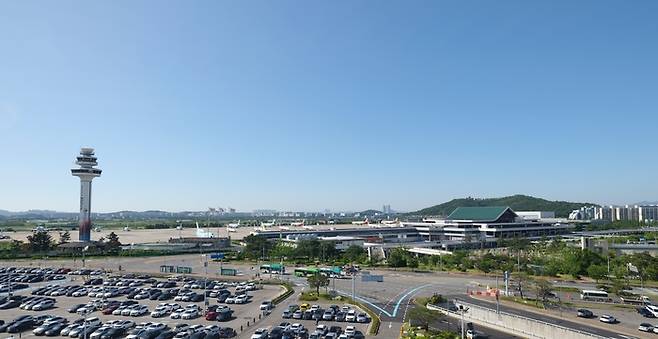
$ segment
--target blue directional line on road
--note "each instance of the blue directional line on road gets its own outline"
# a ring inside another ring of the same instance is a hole
[[[355,296],[355,298],[375,308],[385,314],[389,317],[394,318],[396,317],[399,310],[400,306],[405,299],[414,293],[424,288],[431,286],[433,284],[427,284],[418,286],[406,292],[403,296],[399,298],[392,312],[392,313],[387,311],[381,307],[373,303],[366,299],[359,296]],[[351,294],[340,291],[336,291],[346,296],[351,296]]]

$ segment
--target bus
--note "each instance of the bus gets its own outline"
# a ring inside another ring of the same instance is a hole
[[[274,263],[270,264],[264,264],[260,266],[260,270],[262,273],[269,274],[285,274],[285,266],[281,264],[277,263]]]
[[[298,277],[306,277],[314,275],[319,273],[320,271],[319,269],[315,268],[296,268],[294,271],[294,275]]]
[[[580,295],[580,296],[582,300],[603,301],[609,302],[611,299],[608,294],[608,293],[604,291],[594,290],[583,290]]]

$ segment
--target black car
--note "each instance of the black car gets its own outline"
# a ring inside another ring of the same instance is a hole
[[[268,335],[268,339],[281,339],[283,335],[284,331],[281,327],[273,327],[269,333]]]
[[[155,330],[151,330],[145,331],[139,334],[138,337],[142,339],[154,339],[160,335],[165,330],[157,329],[153,329]]]
[[[649,318],[653,318],[655,317],[654,314],[644,307],[639,307],[636,309],[638,313],[644,317]]]
[[[342,328],[339,326],[331,326],[328,332],[331,333],[336,333],[336,336],[339,336],[342,332]]]
[[[8,327],[7,328],[7,332],[10,333],[17,333],[25,331],[34,327],[35,325],[34,321],[31,317],[14,323]]]
[[[336,313],[334,320],[338,322],[343,322],[345,321],[346,313],[341,311],[340,311]]]
[[[302,316],[303,321],[304,320],[309,320],[313,319],[313,312],[309,310],[305,310]]]
[[[100,339],[114,339],[119,338],[124,336],[126,332],[126,328],[112,328],[100,335]]]
[[[50,337],[55,336],[59,336],[62,329],[69,325],[67,322],[60,322],[62,323],[58,323],[54,326],[50,328],[46,331],[44,333],[45,335]]]
[[[577,312],[577,316],[579,317],[586,318],[590,318],[594,317],[594,313],[589,310],[585,309],[578,309]]]
[[[21,304],[21,301],[19,300],[10,300],[0,305],[0,309],[11,309],[17,307]]]
[[[204,339],[204,338],[206,335],[206,333],[202,331],[200,331],[193,334],[188,338],[191,339]]]
[[[169,330],[161,333],[154,339],[170,339],[174,337],[177,333],[173,331]]]
[[[233,328],[229,327],[222,327],[221,329],[220,327],[219,334],[220,338],[231,338],[236,336],[237,334],[235,330]]]

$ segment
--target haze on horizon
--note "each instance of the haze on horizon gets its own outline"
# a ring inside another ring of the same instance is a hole
[[[397,210],[415,210],[460,197],[496,197],[520,193],[555,200],[621,204],[658,200],[658,140],[655,135],[658,124],[658,47],[654,38],[658,36],[657,3],[652,1],[458,2],[268,2],[162,2],[146,0],[137,2],[7,1],[0,3],[0,145],[4,155],[0,168],[0,209],[16,211],[32,209],[78,211],[79,181],[69,173],[81,145],[95,147],[103,175],[94,181],[92,204],[94,212],[126,210],[203,210],[210,206],[230,206],[245,212],[259,208],[306,211],[379,209],[385,203]]]

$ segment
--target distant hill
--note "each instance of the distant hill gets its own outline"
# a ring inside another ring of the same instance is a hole
[[[591,206],[597,204],[560,201],[552,201],[525,195],[515,195],[506,197],[478,199],[469,197],[460,199],[454,199],[448,202],[420,210],[409,214],[420,215],[447,216],[458,207],[475,207],[498,206],[508,206],[516,211],[554,211],[557,217],[567,217],[572,210],[577,209],[583,206]]]

